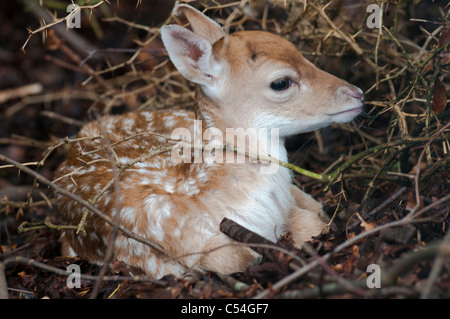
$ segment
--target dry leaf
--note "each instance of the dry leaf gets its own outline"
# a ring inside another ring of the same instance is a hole
[[[62,44],[62,40],[55,34],[54,30],[50,29],[47,33],[46,42],[47,49],[52,51],[59,50]]]
[[[433,91],[433,97],[431,106],[434,113],[438,114],[444,111],[446,108],[447,103],[446,88],[439,78],[437,78],[434,84]],[[450,40],[450,26],[447,25],[441,32],[440,37],[438,42],[438,46],[441,47],[447,44]],[[440,53],[442,59],[440,64],[444,64],[448,63],[449,57],[449,51],[448,49]]]
[[[370,223],[363,221],[361,221],[361,227],[363,227],[366,231],[372,229],[376,226],[375,223]]]
[[[418,165],[419,164],[415,164],[411,170],[410,169],[409,174],[414,175],[417,173]],[[420,171],[423,171],[426,167],[427,164],[424,162],[420,162],[419,167],[420,167]]]
[[[7,253],[11,251],[9,246],[7,245],[0,245],[0,249],[2,253]]]
[[[408,200],[405,209],[408,211],[412,211],[415,207],[417,204],[416,200],[412,192],[411,191],[408,195]],[[423,196],[420,196],[419,200],[419,202],[420,200],[418,209],[420,210],[424,207],[424,203]]]
[[[335,265],[333,268],[335,271],[340,272],[347,273],[351,273],[360,259],[361,257],[360,253],[359,252],[359,248],[357,245],[353,245],[351,249],[352,249],[352,254],[346,260],[341,263]]]
[[[447,102],[446,89],[444,84],[438,79],[436,79],[433,90],[433,97],[431,106],[434,113],[438,114],[442,112],[446,109]]]

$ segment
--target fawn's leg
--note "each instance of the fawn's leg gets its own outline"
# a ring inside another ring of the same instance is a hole
[[[310,240],[312,237],[320,235],[324,228],[326,224],[320,217],[318,213],[299,208],[300,207],[292,207],[289,216],[289,220],[288,229],[292,234],[293,239],[296,247],[300,248],[304,242]]]
[[[295,200],[296,205],[292,207],[289,214],[288,229],[292,234],[296,246],[300,247],[305,241],[309,240],[314,236],[320,235],[326,224],[322,216],[322,204],[317,201],[310,195],[305,193],[295,186],[291,186],[291,193]]]
[[[293,195],[296,204],[299,208],[311,211],[311,212],[315,212],[319,215],[322,211],[322,204],[316,200],[310,195],[304,192],[300,189],[294,185],[292,185],[291,188],[291,194]]]
[[[203,254],[199,261],[199,267],[206,270],[210,270],[224,274],[228,274],[245,271],[247,267],[260,261],[260,255],[247,247],[232,245],[236,243],[234,242],[224,234],[218,234],[207,242],[202,251]]]

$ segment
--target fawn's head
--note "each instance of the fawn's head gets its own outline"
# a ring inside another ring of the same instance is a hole
[[[240,31],[227,36],[218,24],[195,9],[187,5],[178,5],[174,11],[175,15],[184,14],[190,23],[192,31],[177,25],[166,26],[161,29],[162,39],[172,62],[184,77],[199,85],[201,96],[207,100],[208,113],[218,118],[229,127],[279,128],[281,137],[314,130],[336,122],[349,122],[362,111],[363,95],[360,89],[340,79],[317,68],[300,54],[292,43],[276,35],[261,31]]]

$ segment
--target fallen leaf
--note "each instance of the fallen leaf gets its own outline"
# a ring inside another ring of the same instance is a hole
[[[361,227],[363,227],[366,231],[372,229],[376,226],[375,223],[370,223],[363,221],[361,221]]]
[[[414,175],[417,173],[418,165],[416,165],[418,164],[414,165],[412,169],[409,172],[409,174]],[[426,167],[427,164],[425,162],[421,162],[419,165],[420,171],[423,171]]]
[[[417,202],[412,192],[411,191],[408,195],[408,200],[405,208],[407,211],[411,211],[416,207],[417,203]],[[423,196],[420,196],[419,201],[419,205],[418,210],[422,209],[424,207],[424,203]]]
[[[46,43],[47,49],[52,51],[59,50],[62,44],[62,40],[56,35],[54,30],[50,29],[47,33]]]
[[[436,79],[433,89],[433,95],[431,107],[434,113],[438,114],[442,112],[446,109],[447,101],[446,90],[445,85],[439,80],[441,79]]]
[[[353,269],[355,269],[357,263],[361,256],[359,252],[359,248],[357,245],[353,245],[351,249],[352,249],[352,252],[350,256],[341,263],[337,264],[332,267],[335,271],[344,273],[348,273],[352,272]]]
[[[7,245],[0,245],[0,249],[2,253],[7,253],[11,251],[10,247]]]

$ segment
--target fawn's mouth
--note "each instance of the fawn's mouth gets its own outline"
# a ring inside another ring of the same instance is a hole
[[[362,110],[362,104],[361,106],[355,107],[347,110],[341,111],[336,113],[328,114],[330,116],[334,116],[344,114],[359,114]]]

